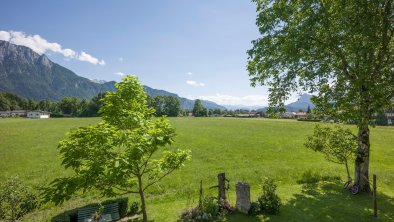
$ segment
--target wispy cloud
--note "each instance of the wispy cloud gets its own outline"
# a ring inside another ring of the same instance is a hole
[[[115,73],[114,74],[114,75],[123,76],[127,75],[126,74],[122,72],[117,72]]]
[[[237,96],[227,95],[216,93],[218,94],[207,96],[201,96],[197,97],[198,99],[207,100],[223,105],[237,105],[256,106],[267,106],[268,104],[268,96],[264,95],[255,95]],[[189,97],[189,98],[193,99],[197,99],[195,98]]]
[[[194,73],[190,72],[185,73],[190,76],[193,75],[193,74]]]
[[[197,82],[192,80],[188,80],[187,79],[186,84],[197,87],[203,87],[206,85],[203,83]]]
[[[123,62],[124,60],[124,58],[122,57],[120,57],[118,58],[119,62]]]
[[[71,59],[75,59],[81,61],[90,63],[96,65],[100,65],[104,66],[106,64],[104,60],[101,60],[83,51],[79,53],[71,49],[67,48],[63,48],[59,43],[53,42],[49,42],[45,39],[38,35],[26,35],[25,33],[17,31],[0,31],[0,40],[8,41],[11,43],[18,45],[22,45],[30,48],[39,54],[49,53],[51,52],[58,53],[62,54],[65,58]]]

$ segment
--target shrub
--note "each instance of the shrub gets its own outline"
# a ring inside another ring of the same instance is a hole
[[[13,178],[6,181],[6,182],[0,185],[0,219],[15,221],[20,219],[26,214],[32,211],[38,207],[39,203],[37,196],[30,191],[27,187],[22,184],[19,180]]]
[[[219,205],[217,199],[214,197],[205,197],[202,202],[202,212],[207,214],[209,217],[213,217],[217,216],[217,215],[219,211]]]
[[[190,208],[183,210],[179,218],[179,221],[185,222],[204,221],[209,221],[213,219],[218,216],[219,210],[219,204],[216,197],[204,197],[202,201],[202,205],[200,209],[199,207],[194,208]]]
[[[138,214],[139,206],[140,205],[136,202],[133,202],[130,206],[129,215],[133,215]]]
[[[280,199],[276,193],[276,185],[275,185],[273,180],[268,178],[266,178],[263,183],[262,189],[262,193],[258,199],[261,208],[261,212],[271,214],[278,214],[281,203]]]
[[[254,216],[258,215],[260,213],[261,209],[259,202],[252,202],[249,210],[248,214]]]

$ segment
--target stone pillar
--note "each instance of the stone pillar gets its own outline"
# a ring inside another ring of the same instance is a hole
[[[236,209],[240,212],[247,214],[249,210],[251,205],[250,196],[250,186],[248,183],[238,182],[237,181],[236,188]]]

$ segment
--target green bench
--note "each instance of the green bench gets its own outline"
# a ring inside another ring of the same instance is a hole
[[[114,202],[116,203],[112,203],[103,205],[104,209],[102,215],[102,220],[99,220],[103,222],[111,221],[115,221],[120,219],[119,212],[119,202]],[[83,207],[85,208],[78,209],[78,222],[89,222],[93,221],[92,219],[92,215],[94,215],[99,209],[99,205],[94,205],[96,206]]]

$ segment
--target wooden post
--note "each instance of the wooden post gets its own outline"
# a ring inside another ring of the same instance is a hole
[[[202,200],[203,196],[202,183],[202,179],[200,182],[200,186],[199,201],[199,207],[201,210],[202,206]]]
[[[218,174],[218,184],[219,196],[219,200],[222,199],[226,199],[226,195],[225,180],[226,182],[225,177],[225,173],[222,173]]]
[[[377,205],[377,192],[376,188],[377,190],[376,185],[376,174],[374,174],[373,177],[373,197],[374,213],[374,217],[377,218],[378,218]]]

